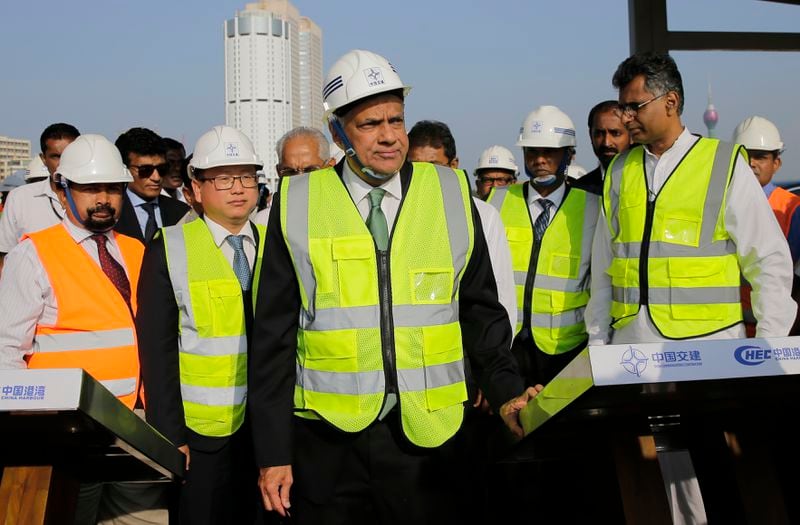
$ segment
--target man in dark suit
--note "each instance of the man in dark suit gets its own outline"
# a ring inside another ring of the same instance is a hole
[[[180,522],[191,524],[230,524],[251,523],[258,508],[255,465],[251,453],[250,434],[245,419],[247,340],[252,322],[253,303],[264,246],[266,229],[247,220],[258,199],[258,179],[256,171],[261,165],[248,138],[232,127],[217,126],[199,138],[195,151],[199,152],[190,165],[193,193],[205,210],[201,219],[161,229],[146,250],[138,296],[140,308],[136,321],[141,365],[147,403],[147,421],[185,453],[187,473],[180,488]]]
[[[588,118],[588,125],[593,151],[600,163],[598,167],[578,179],[568,179],[569,185],[597,195],[602,195],[604,173],[611,161],[617,154],[625,152],[630,146],[630,139],[628,131],[622,121],[618,102],[614,100],[608,100],[597,104],[590,111]]]
[[[190,209],[186,204],[174,199],[161,195],[162,187],[162,176],[167,174],[169,165],[166,161],[165,145],[163,139],[151,130],[144,128],[132,128],[119,136],[115,143],[121,154],[123,161],[133,176],[133,181],[129,185],[125,194],[121,216],[115,228],[117,232],[136,238],[147,244],[159,228],[176,224]]]

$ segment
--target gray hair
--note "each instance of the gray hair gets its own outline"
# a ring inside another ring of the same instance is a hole
[[[319,157],[323,162],[327,162],[330,158],[330,146],[327,138],[319,129],[311,127],[301,126],[292,129],[285,133],[277,142],[276,147],[276,151],[278,162],[281,162],[283,152],[286,142],[294,138],[301,137],[308,137],[317,141],[319,149]]]

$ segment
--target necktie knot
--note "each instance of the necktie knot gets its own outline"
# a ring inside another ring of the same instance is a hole
[[[235,251],[243,249],[243,235],[229,235],[226,239],[229,244],[233,247]]]
[[[549,213],[549,209],[553,204],[550,200],[545,198],[540,198],[542,199],[538,199],[538,202],[543,209],[544,212]]]
[[[537,201],[542,208],[542,211],[537,218],[534,225],[534,230],[535,236],[538,241],[541,241],[549,223],[549,211],[553,203],[549,199],[542,198],[537,200]]]
[[[387,190],[380,188],[375,188],[369,192],[368,196],[370,203],[372,209],[380,207],[383,198]]]
[[[103,248],[104,246],[105,248],[108,239],[107,238],[104,234],[93,234],[91,237],[98,245],[99,248],[101,244]]]

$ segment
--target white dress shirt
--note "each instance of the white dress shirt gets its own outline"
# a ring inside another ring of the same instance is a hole
[[[0,219],[0,253],[9,253],[25,233],[32,233],[57,224],[65,217],[65,212],[57,196],[50,186],[49,178],[13,189],[8,195]]]
[[[244,236],[243,243],[243,247],[252,273],[254,263],[256,255],[256,246],[252,228],[249,221],[243,225],[239,232],[235,234],[230,232],[206,215],[203,218],[210,232],[215,243],[233,269],[234,249],[226,240],[229,235],[240,235]],[[260,242],[264,242],[263,238]]]
[[[362,218],[366,222],[371,206],[368,196],[369,192],[375,188],[367,183],[359,177],[351,170],[349,164],[345,161],[343,172],[343,180],[346,187]],[[390,234],[393,229],[399,207],[402,197],[402,188],[400,178],[397,172],[378,187],[386,190],[384,196],[381,201],[381,208],[386,218]]]
[[[540,199],[547,199],[553,204],[549,210],[548,226],[551,223],[564,198],[567,186],[563,183],[551,193],[544,198],[540,194],[529,181],[528,186],[528,198],[527,202],[532,223],[534,224],[544,209],[538,201]]]
[[[493,272],[497,287],[498,300],[507,311],[513,334],[516,328],[517,316],[517,298],[510,250],[504,226],[499,213],[492,205],[474,197],[473,198],[483,229]]]
[[[740,155],[736,161],[727,194],[723,219],[726,230],[735,244],[737,257],[743,276],[753,285],[752,302],[754,315],[758,321],[756,337],[787,336],[795,318],[796,305],[790,296],[793,269],[788,245],[775,218],[774,214],[749,165]],[[634,319],[621,329],[610,330],[611,278],[606,271],[612,259],[610,233],[601,207],[601,216],[593,242],[591,297],[585,315],[590,344],[650,342],[660,342],[668,340],[659,334],[649,315],[647,307],[642,307]],[[673,145],[658,158],[645,147],[645,170],[651,197],[659,192],[669,176],[698,138],[685,128]],[[744,325],[740,324],[698,339],[724,339],[745,337]]]
[[[143,237],[145,233],[148,216],[148,212],[141,206],[146,203],[154,203],[154,209],[155,219],[157,228],[163,227],[160,210],[158,197],[150,201],[146,201],[129,189],[126,189],[128,197],[134,209]]]
[[[34,335],[37,324],[53,324],[57,319],[57,304],[55,295],[46,272],[31,240],[27,239],[17,245],[7,254],[3,271],[0,277],[0,369],[19,368],[27,368],[22,357],[35,351]],[[94,233],[77,226],[66,218],[62,223],[70,235],[100,267],[97,243],[90,238]],[[106,245],[110,254],[128,273],[113,234],[111,231],[104,233],[108,240]]]

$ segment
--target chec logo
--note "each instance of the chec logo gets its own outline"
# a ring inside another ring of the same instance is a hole
[[[226,143],[225,148],[225,152],[227,157],[239,157],[239,151],[238,144],[236,143]]]
[[[622,355],[620,363],[626,371],[638,377],[640,377],[647,367],[648,359],[642,352],[629,345],[629,349],[625,351]]]
[[[534,133],[541,133],[543,129],[543,121],[534,121],[532,124],[531,128],[531,132]]]
[[[755,346],[746,345],[736,348],[733,355],[738,363],[748,366],[754,366],[759,365],[768,360],[772,359],[772,349],[765,349]]]
[[[372,87],[379,85],[384,84],[384,80],[381,69],[377,67],[371,67],[373,68],[368,68],[363,71],[366,78],[369,86]]]

